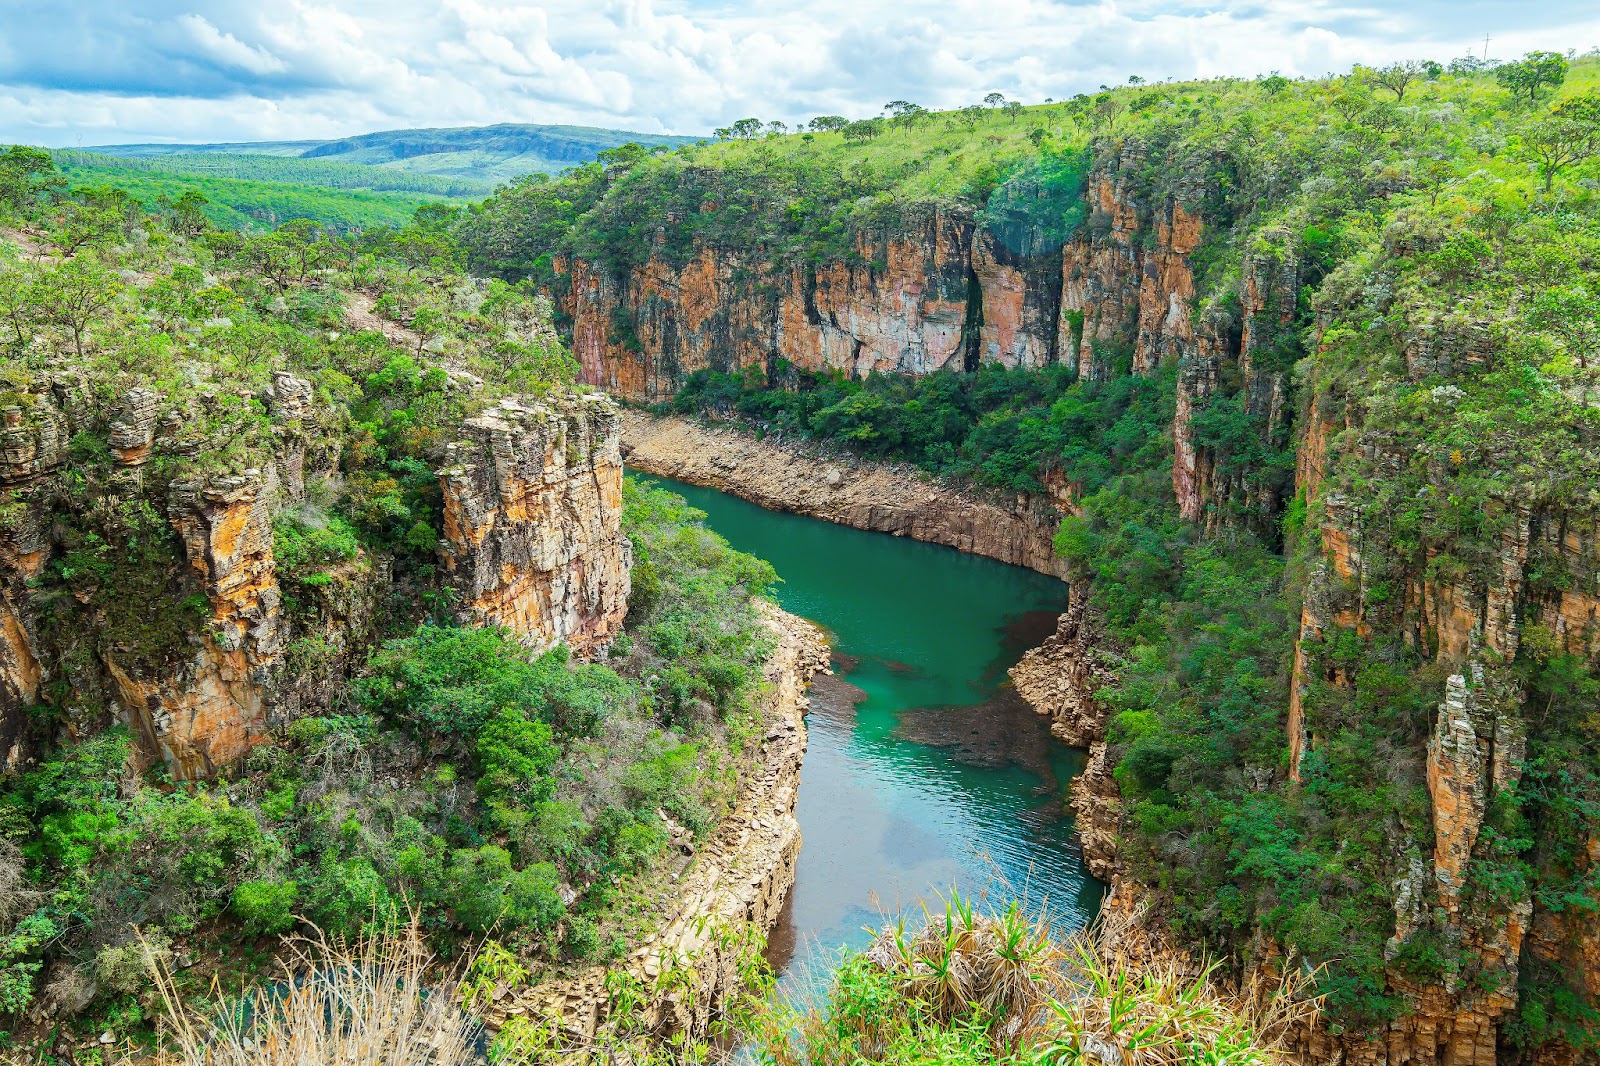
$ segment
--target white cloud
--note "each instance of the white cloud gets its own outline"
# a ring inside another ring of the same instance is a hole
[[[1400,5],[1333,0],[926,0],[914,6],[875,0],[642,0],[262,0],[0,0],[11,8],[0,50],[0,139],[62,144],[144,140],[310,139],[407,126],[470,125],[507,121],[568,122],[660,132],[700,133],[748,114],[794,122],[820,112],[872,115],[889,99],[908,98],[933,107],[958,106],[995,89],[1033,102],[1123,82],[1133,73],[1150,80],[1264,72],[1313,75],[1404,57],[1450,58],[1489,32],[1494,54],[1600,44],[1600,19],[1589,4],[1427,0]]]
[[[246,45],[231,34],[222,32],[201,16],[194,14],[185,14],[176,21],[186,30],[202,54],[228,66],[232,66],[256,75],[283,72],[286,68],[284,61],[262,48]]]

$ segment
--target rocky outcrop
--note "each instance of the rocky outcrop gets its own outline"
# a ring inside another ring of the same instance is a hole
[[[606,398],[590,394],[532,403],[506,399],[466,423],[464,440],[451,446],[439,475],[444,498],[444,537],[439,551],[445,580],[457,593],[458,613],[466,623],[503,625],[531,646],[543,648],[563,642],[585,657],[606,645],[620,629],[627,608],[631,546],[621,529],[622,472],[617,408]]]
[[[828,647],[820,629],[769,605],[764,619],[777,640],[763,671],[766,679],[765,733],[740,786],[737,803],[685,867],[675,864],[659,871],[652,902],[666,910],[654,933],[619,964],[594,964],[577,971],[549,975],[531,988],[511,996],[499,991],[489,1006],[487,1021],[496,1029],[515,1016],[556,1023],[561,1044],[576,1050],[592,1047],[607,1029],[616,981],[630,976],[643,994],[640,1015],[656,1037],[703,1036],[724,999],[739,986],[741,961],[754,942],[749,931],[764,936],[774,924],[794,881],[801,831],[795,816],[801,766],[808,741],[803,716],[808,701],[805,692],[814,674],[828,669]]]
[[[1109,711],[1097,695],[1099,688],[1114,679],[1100,647],[1104,639],[1094,621],[1087,586],[1075,584],[1068,611],[1061,615],[1056,632],[1039,647],[1027,652],[1009,674],[1016,691],[1040,714],[1050,718],[1052,734],[1072,746],[1088,749],[1089,758],[1084,770],[1070,784],[1069,800],[1085,863],[1096,877],[1108,882],[1115,880],[1120,793],[1112,774],[1106,739]],[[1138,892],[1131,885],[1123,889],[1124,895]]]
[[[40,704],[68,735],[82,735],[121,719],[134,731],[144,760],[162,760],[179,780],[210,776],[231,766],[303,710],[328,706],[372,644],[396,591],[389,561],[366,552],[317,574],[281,574],[274,555],[273,517],[293,507],[319,522],[315,503],[337,491],[339,435],[308,381],[278,372],[259,398],[271,422],[230,472],[200,459],[209,449],[192,435],[200,419],[141,386],[101,408],[70,378],[38,380],[27,404],[0,411],[0,762],[15,770],[30,759]],[[444,555],[448,577],[461,581],[463,612],[470,620],[505,623],[541,646],[567,639],[581,655],[604,646],[626,609],[628,545],[620,530],[620,461],[615,410],[605,400],[571,398],[530,405],[509,400],[469,423],[441,479],[449,520]],[[93,455],[98,438],[104,460],[66,464],[67,441]]]
[[[757,439],[731,428],[718,428],[680,418],[625,411],[622,416],[622,441],[628,464],[642,471],[724,491],[773,510],[803,514],[850,526],[943,545],[1064,578],[1066,565],[1054,552],[1053,537],[1071,497],[1066,487],[1051,495],[995,495],[953,486],[906,467],[883,464],[827,451],[812,443]]]
[[[210,608],[207,623],[192,639],[197,646],[191,660],[172,672],[153,674],[121,659],[113,645],[101,655],[124,714],[144,738],[147,750],[158,752],[176,778],[193,779],[208,776],[243,757],[266,733],[267,680],[281,649],[280,598],[273,556],[271,513],[260,471],[172,484],[166,511]],[[140,401],[153,426],[155,403]],[[139,447],[147,455],[148,441]]]
[[[1074,747],[1087,748],[1105,737],[1105,712],[1094,696],[1098,688],[1112,678],[1097,649],[1096,632],[1088,612],[1089,593],[1085,585],[1074,586],[1069,610],[1060,616],[1056,632],[1039,647],[1028,651],[1008,673],[1017,691],[1037,712],[1051,719],[1051,733]]]
[[[1558,510],[1509,503],[1489,518],[1497,532],[1480,564],[1467,568],[1399,566],[1384,532],[1387,521],[1329,477],[1338,459],[1393,469],[1383,436],[1360,429],[1357,404],[1316,392],[1308,399],[1297,460],[1297,484],[1306,502],[1312,549],[1308,554],[1287,721],[1291,780],[1301,781],[1305,756],[1323,743],[1313,691],[1348,689],[1358,682],[1324,642],[1341,634],[1396,637],[1445,678],[1423,750],[1396,750],[1391,774],[1422,778],[1428,797],[1428,824],[1405,828],[1429,833],[1431,854],[1396,836],[1393,934],[1386,949],[1388,991],[1404,1004],[1397,1017],[1376,1034],[1307,1033],[1302,1046],[1315,1058],[1388,1066],[1415,1063],[1486,1066],[1505,1059],[1505,1027],[1515,1018],[1528,965],[1545,966],[1533,979],[1549,983],[1553,962],[1568,970],[1557,981],[1599,1003],[1586,961],[1597,938],[1560,905],[1546,909],[1559,893],[1535,891],[1530,879],[1509,881],[1515,891],[1485,891],[1481,879],[1497,860],[1495,811],[1515,802],[1530,815],[1538,798],[1519,795],[1532,717],[1513,665],[1527,640],[1537,640],[1540,655],[1565,652],[1592,663],[1600,650],[1595,623],[1600,603],[1592,520]],[[1438,977],[1423,978],[1401,964],[1409,946],[1443,944]],[[1539,1051],[1538,1061],[1568,1062],[1558,1041]],[[1585,862],[1580,854],[1562,874],[1572,876]],[[1434,391],[1448,401],[1448,385]]]

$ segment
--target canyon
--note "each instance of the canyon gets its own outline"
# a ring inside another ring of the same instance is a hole
[[[889,233],[857,233],[853,263],[813,268],[772,264],[725,246],[700,246],[683,262],[656,254],[619,276],[578,259],[557,264],[571,285],[561,298],[585,380],[637,402],[665,401],[698,368],[776,375],[783,365],[844,375],[1063,364],[1088,381],[1176,368],[1170,483],[1178,514],[1211,534],[1239,525],[1273,541],[1289,502],[1304,508],[1307,542],[1283,738],[1285,766],[1252,768],[1264,788],[1300,788],[1304,760],[1323,745],[1312,703],[1357,684],[1321,651],[1333,634],[1393,633],[1443,677],[1430,736],[1402,756],[1405,772],[1426,781],[1429,826],[1431,855],[1396,840],[1386,861],[1397,873],[1385,988],[1405,1006],[1376,1032],[1305,1032],[1301,1046],[1312,1059],[1388,1065],[1487,1066],[1504,1056],[1504,1029],[1519,1001],[1518,972],[1532,958],[1566,968],[1595,1003],[1597,942],[1593,924],[1541,902],[1526,885],[1507,899],[1462,891],[1471,865],[1490,861],[1484,824],[1498,797],[1512,794],[1523,771],[1527,726],[1523,692],[1506,664],[1518,655],[1520,631],[1533,624],[1546,651],[1595,661],[1600,607],[1593,514],[1551,502],[1504,506],[1498,550],[1482,569],[1442,577],[1412,571],[1369,596],[1367,546],[1380,544],[1385,517],[1349,497],[1349,471],[1394,469],[1403,447],[1366,426],[1372,404],[1335,374],[1294,376],[1302,336],[1316,349],[1329,316],[1308,319],[1301,294],[1324,270],[1289,225],[1255,232],[1234,263],[1236,282],[1226,299],[1205,295],[1195,258],[1224,235],[1207,231],[1208,177],[1202,166],[1177,175],[1162,199],[1140,198],[1144,146],[1131,137],[1096,158],[1084,195],[1089,223],[1056,251],[999,239],[969,217],[932,210]],[[876,467],[804,442],[758,440],[734,427],[698,428],[628,413],[623,434],[628,460],[639,468],[728,491],[768,506],[932,541],[1065,576],[1049,549],[1055,523],[1074,509],[1073,471],[1050,470],[1047,491],[998,501],[932,482],[911,470]],[[1101,647],[1088,588],[1082,585],[1056,636],[1014,672],[1017,684],[1067,741],[1090,749],[1091,766],[1072,788],[1088,862],[1117,885],[1113,899],[1140,894],[1117,863],[1118,803],[1104,710],[1095,696],[1118,649]],[[1195,428],[1204,411],[1224,398],[1239,405],[1266,441],[1294,451],[1293,477],[1273,482],[1226,463]],[[1399,336],[1403,375],[1412,383],[1481,358],[1482,333],[1415,324]],[[1401,946],[1425,934],[1465,961],[1426,978],[1400,968]],[[1593,831],[1565,874],[1594,868]],[[1263,941],[1248,966],[1282,955],[1285,946]],[[1563,1062],[1558,1044],[1540,1052],[1540,1061]]]

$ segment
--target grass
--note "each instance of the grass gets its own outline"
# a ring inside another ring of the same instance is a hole
[[[1175,96],[1190,100],[1197,107],[1189,121],[1208,119],[1217,99],[1247,95],[1254,106],[1265,111],[1288,102],[1294,94],[1273,96],[1251,79],[1223,78],[1216,80],[1124,86],[1088,97],[1024,107],[1013,111],[998,107],[925,113],[913,126],[884,121],[879,137],[854,143],[839,132],[772,135],[680,149],[678,154],[700,164],[715,165],[776,158],[817,165],[840,173],[866,168],[897,201],[957,199],[995,175],[1003,175],[1041,155],[1040,144],[1057,150],[1086,147],[1098,136],[1137,133],[1145,108]],[[1437,106],[1453,89],[1468,88],[1473,94],[1503,98],[1492,71],[1415,83],[1406,97],[1405,107]],[[1600,89],[1600,63],[1591,55],[1575,59],[1554,101]],[[1296,83],[1295,92],[1315,94],[1332,82],[1307,81]]]
[[[1305,995],[1298,975],[1259,981],[1239,994],[1214,981],[1215,969],[1174,954],[1122,951],[1125,945],[1145,942],[1127,919],[1111,914],[1094,930],[1060,937],[1046,918],[1028,915],[1016,903],[997,913],[982,913],[969,901],[954,895],[940,913],[925,910],[920,927],[909,930],[902,919],[881,930],[868,950],[845,958],[826,1002],[796,1008],[765,1002],[752,1010],[746,1024],[755,1045],[776,1066],[855,1066],[860,1063],[948,1062],[1041,1064],[1116,1063],[1122,1066],[1275,1062],[1288,1035],[1317,1015],[1318,1001]]]
[[[146,953],[172,1039],[156,1056],[160,1066],[446,1066],[475,1061],[479,1027],[458,1005],[456,976],[437,973],[415,919],[406,927],[388,934],[373,934],[350,943],[322,935],[289,941],[280,962],[284,980],[278,987],[259,989],[219,1013],[183,1000],[169,971],[146,944]]]
[[[886,126],[880,136],[868,142],[852,142],[839,132],[819,133],[727,141],[679,151],[696,163],[710,164],[752,162],[761,157],[774,155],[841,172],[864,166],[889,183],[889,189],[898,200],[951,199],[961,195],[977,177],[1004,172],[1040,155],[1029,134],[1040,127],[1057,139],[1077,140],[1080,134],[1065,105],[1039,105],[1012,116],[998,110],[987,110],[972,123],[953,112],[932,113],[914,126]]]

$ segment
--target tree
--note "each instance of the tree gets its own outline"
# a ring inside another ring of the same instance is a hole
[[[0,206],[19,211],[26,211],[44,197],[61,189],[63,182],[50,155],[45,151],[21,145],[11,145],[0,156]]]
[[[1590,92],[1563,102],[1545,116],[1533,122],[1522,133],[1519,147],[1523,156],[1537,163],[1544,178],[1544,191],[1551,191],[1556,176],[1565,168],[1600,154],[1600,94]]]
[[[1291,83],[1289,79],[1275,71],[1268,75],[1258,79],[1263,90],[1270,96],[1276,96],[1288,89]]]
[[[840,115],[820,115],[810,120],[807,127],[814,132],[839,132],[849,125],[849,120]]]
[[[1403,100],[1409,84],[1426,73],[1424,65],[1421,61],[1409,60],[1393,63],[1373,71],[1371,75],[1372,79],[1378,86],[1395,94],[1397,103]]]
[[[735,121],[730,128],[732,138],[747,140],[752,139],[760,135],[764,128],[764,123],[759,118],[749,117]]]
[[[53,268],[40,271],[30,289],[32,300],[42,309],[47,320],[66,328],[72,336],[76,353],[81,358],[84,353],[84,342],[90,328],[116,300],[123,288],[119,276],[92,256],[78,256],[64,260]]]
[[[877,138],[881,131],[881,121],[876,119],[867,119],[848,123],[842,132],[847,140],[857,143]]]
[[[629,142],[597,153],[597,160],[605,169],[624,172],[650,156],[650,150],[635,142]]]
[[[1013,124],[1024,111],[1024,107],[1020,102],[1012,100],[1007,102],[1004,106],[1004,110],[1010,118]]]
[[[197,190],[187,189],[177,199],[160,198],[157,202],[167,213],[168,226],[175,233],[192,238],[200,235],[210,228],[210,223],[203,209],[210,201]]]
[[[778,120],[774,120],[767,123],[766,128],[766,132],[768,136],[780,136],[788,132],[788,127],[786,123]]]
[[[1526,97],[1530,103],[1535,102],[1540,96],[1559,87],[1564,81],[1569,68],[1568,60],[1559,53],[1544,51],[1533,51],[1526,54],[1522,60],[1500,66],[1496,72],[1496,80],[1516,97]]]
[[[1002,93],[996,92],[989,92],[983,99],[983,104],[991,108],[999,108],[1006,102],[1006,98]]]

